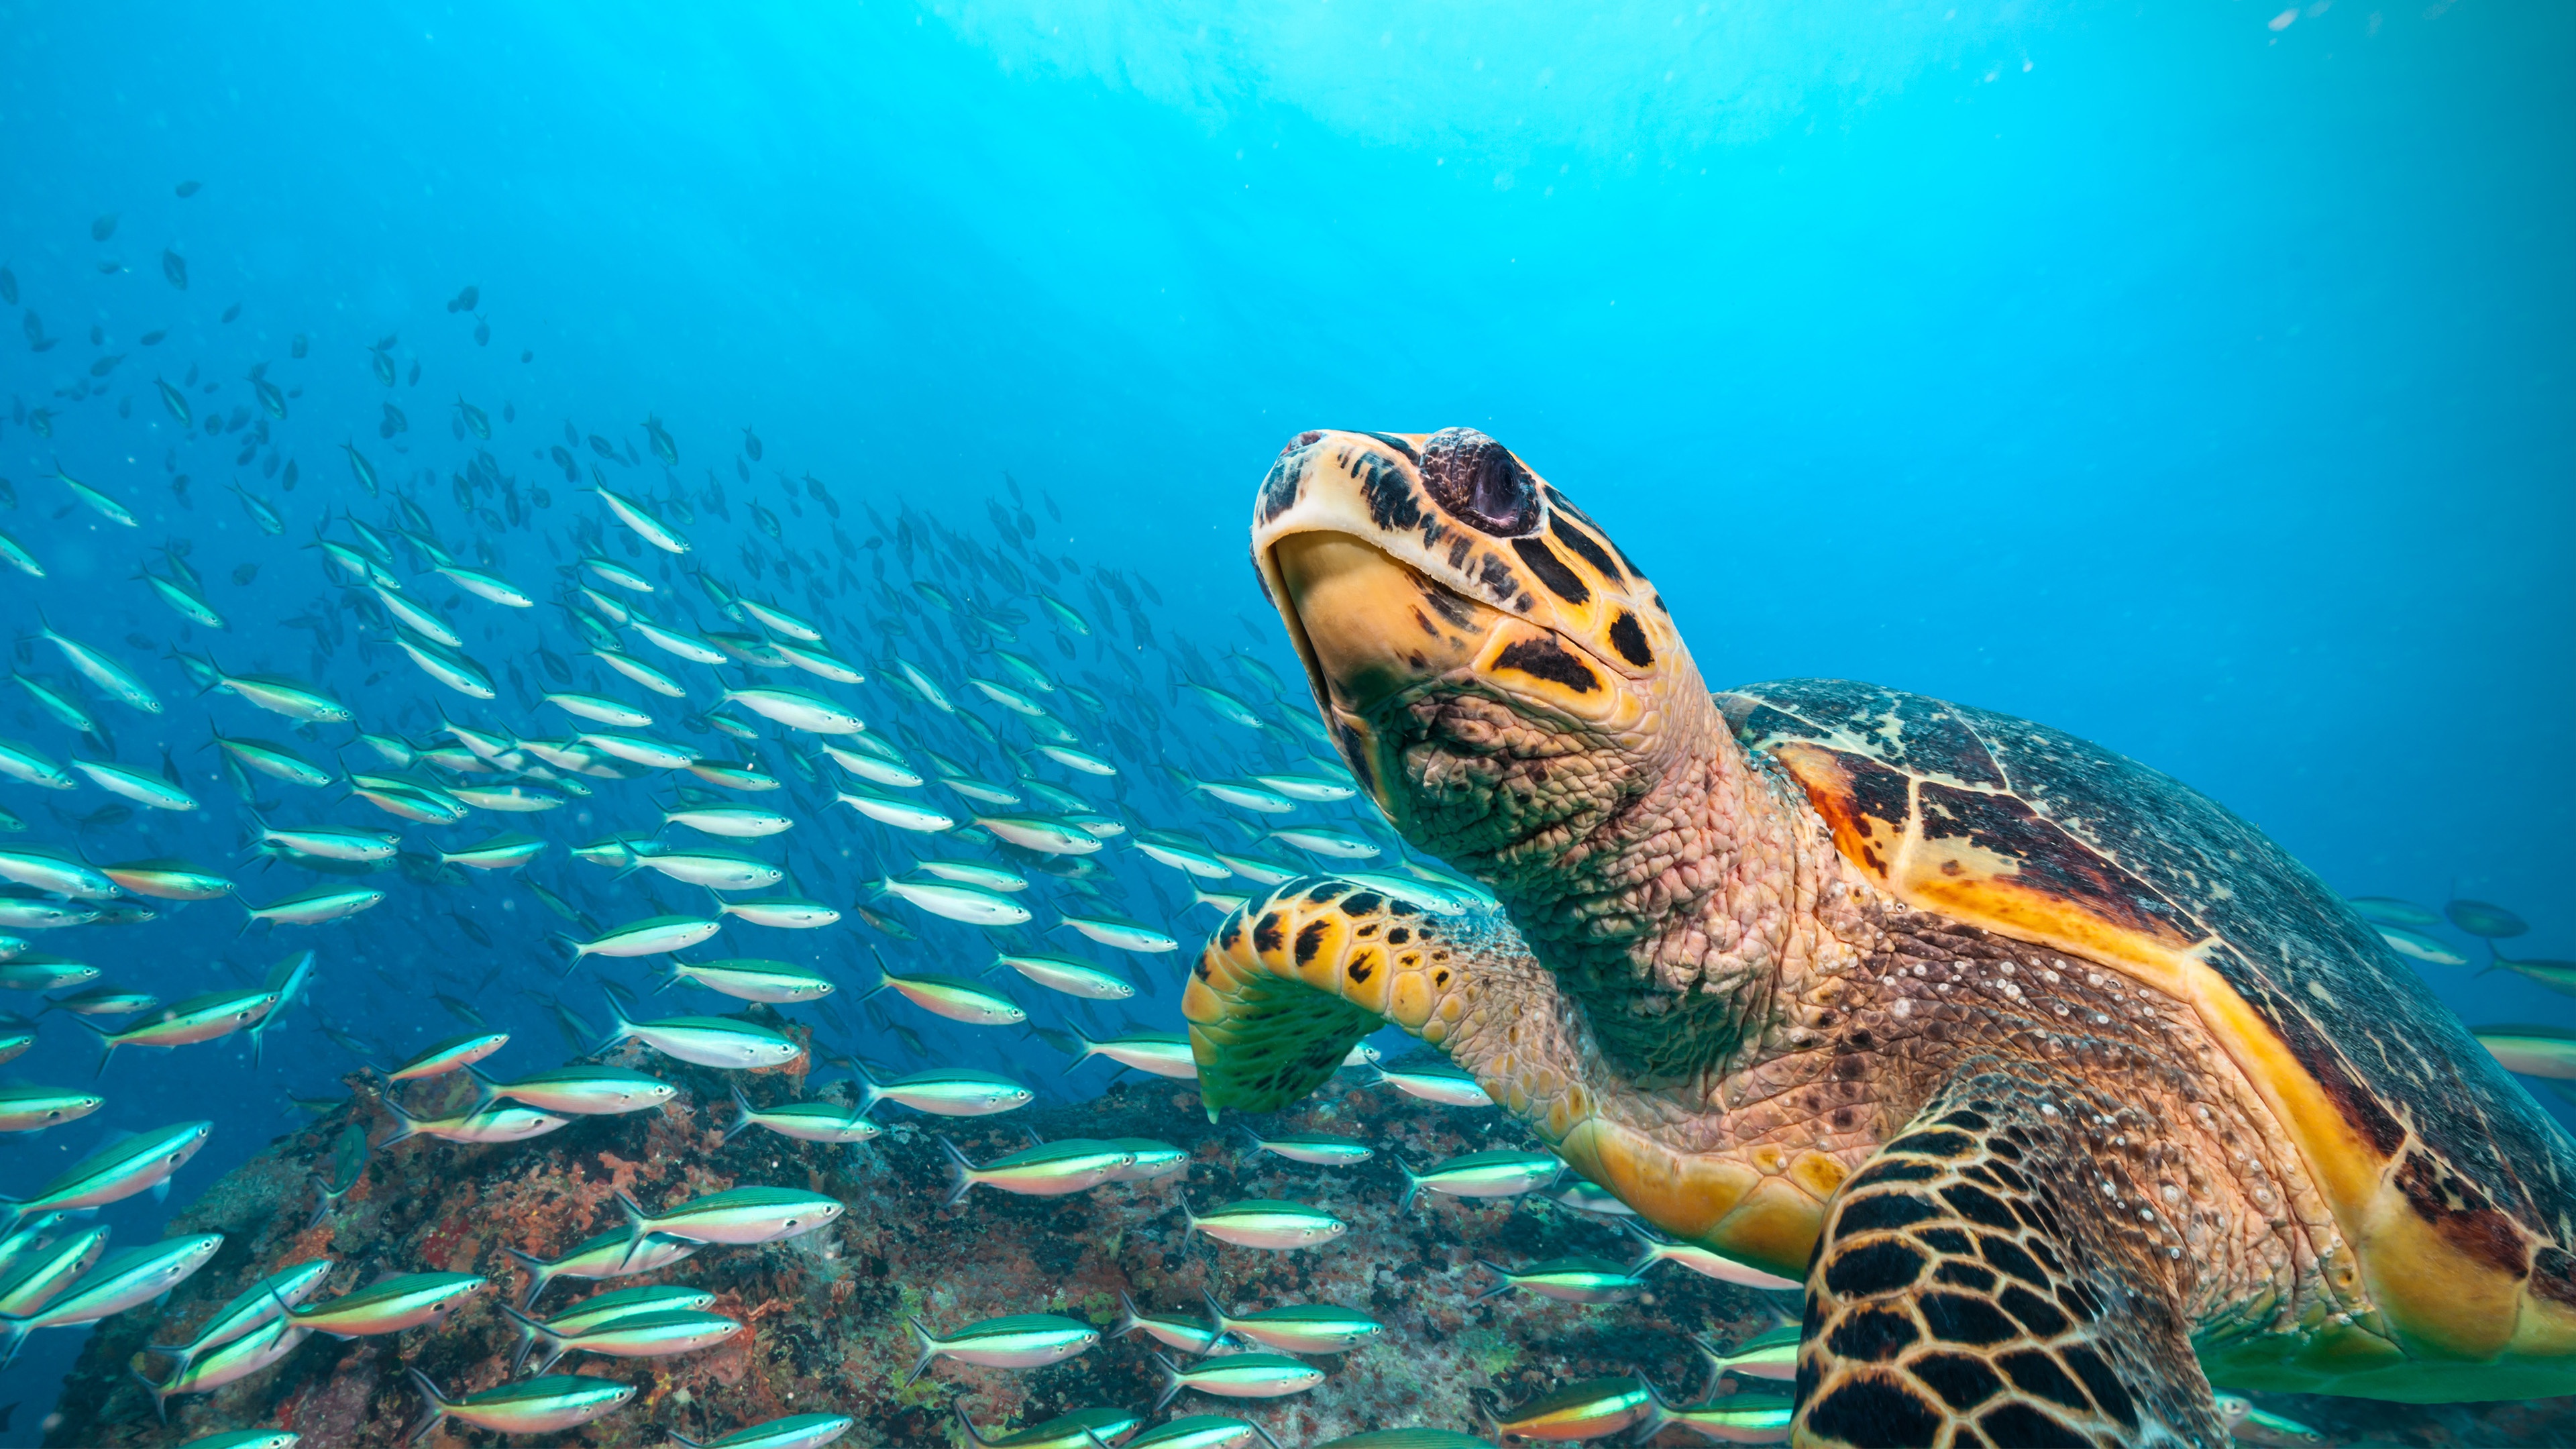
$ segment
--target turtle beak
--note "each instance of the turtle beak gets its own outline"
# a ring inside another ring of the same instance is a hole
[[[1366,721],[1383,704],[1417,684],[1471,665],[1478,644],[1500,615],[1468,630],[1444,629],[1434,620],[1434,599],[1447,614],[1463,609],[1495,612],[1451,593],[1372,545],[1348,534],[1318,531],[1289,534],[1273,542],[1269,553],[1281,587],[1281,612],[1308,671],[1319,703],[1338,716]]]

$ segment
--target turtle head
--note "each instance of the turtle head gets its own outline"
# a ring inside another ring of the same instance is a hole
[[[1669,751],[1693,749],[1712,714],[1705,689],[1654,588],[1598,526],[1500,443],[1470,428],[1424,434],[1306,431],[1285,447],[1260,487],[1253,519],[1254,564],[1305,666],[1322,712],[1357,778],[1408,839],[1436,855],[1509,877],[1513,863],[1543,869],[1561,846],[1644,789]]]

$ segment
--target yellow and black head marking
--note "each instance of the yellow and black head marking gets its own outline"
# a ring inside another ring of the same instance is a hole
[[[1427,434],[1312,431],[1299,435],[1277,459],[1256,496],[1252,553],[1265,590],[1279,609],[1346,757],[1370,793],[1402,824],[1406,801],[1390,777],[1407,742],[1394,714],[1427,692],[1472,691],[1551,718],[1562,728],[1625,741],[1652,732],[1674,697],[1705,692],[1656,590],[1599,527],[1498,442],[1470,428]]]

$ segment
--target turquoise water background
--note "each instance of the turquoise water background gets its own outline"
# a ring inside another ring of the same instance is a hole
[[[150,371],[229,377],[309,334],[295,415],[304,474],[346,491],[336,449],[395,395],[430,439],[452,394],[515,407],[530,438],[663,419],[692,488],[756,427],[772,458],[888,513],[902,500],[975,532],[1006,472],[1031,493],[1047,549],[1151,578],[1166,630],[1262,647],[1289,671],[1242,554],[1249,493],[1280,444],[1303,427],[1484,428],[1584,504],[1658,582],[1713,684],[1804,674],[1859,677],[2041,719],[2173,772],[2249,816],[2346,892],[2501,901],[2533,921],[2525,954],[2576,957],[2576,565],[2576,9],[2539,3],[1863,4],[874,4],[684,7],[0,5],[0,259],[63,348],[0,347],[0,389],[39,406],[103,350],[134,354],[49,440],[0,422],[11,534],[45,538],[53,458],[126,496],[166,498]],[[181,1202],[285,1127],[277,1092],[329,1079],[181,1055],[117,1064],[105,1126],[216,1115],[218,1140],[177,1182]],[[307,598],[317,484],[276,541],[251,532],[208,458],[190,513],[163,508],[146,533],[192,535],[209,578],[265,558],[266,580],[218,590],[241,621],[221,652],[297,666],[307,644],[266,622]],[[173,622],[124,580],[131,560],[72,541],[0,597],[12,634],[105,609],[104,638]],[[266,958],[223,906],[86,948],[175,983],[211,954]],[[2465,1017],[2576,1023],[2576,1004],[2511,978],[2426,968]],[[0,1382],[28,1436],[79,1339],[46,1334]],[[22,1191],[95,1132],[0,1144],[0,1190]],[[56,1027],[15,1069],[43,1081],[86,1081],[90,1047]],[[424,374],[388,395],[367,372],[365,348],[390,333]],[[139,1237],[167,1210],[141,1200],[110,1210]],[[444,303],[473,283],[491,343]],[[189,258],[186,293],[157,274],[164,247]],[[30,791],[0,801],[50,830]],[[116,337],[170,327],[151,354]]]

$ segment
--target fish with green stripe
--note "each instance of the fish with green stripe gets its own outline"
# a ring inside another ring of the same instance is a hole
[[[1696,1334],[1691,1341],[1710,1366],[1711,1385],[1728,1376],[1756,1378],[1779,1382],[1793,1382],[1796,1376],[1798,1352],[1803,1338],[1802,1326],[1792,1321],[1739,1340],[1732,1349],[1720,1350],[1712,1339]]]
[[[756,1126],[796,1140],[826,1144],[856,1144],[880,1136],[884,1129],[856,1106],[824,1100],[794,1101],[766,1110],[754,1107],[738,1083],[729,1084],[737,1118],[725,1129],[724,1140],[729,1141]]]
[[[28,1085],[0,1086],[0,1133],[37,1132],[82,1118],[97,1110],[106,1099],[95,1093]]]
[[[478,1275],[450,1272],[428,1272],[389,1276],[324,1302],[287,1308],[286,1313],[299,1326],[343,1339],[394,1334],[422,1324],[444,1321],[464,1300],[488,1286],[490,1280]]]
[[[546,1287],[558,1278],[601,1280],[652,1272],[687,1259],[699,1251],[701,1243],[667,1235],[650,1235],[639,1241],[630,1229],[621,1227],[587,1238],[554,1259],[545,1259],[512,1247],[503,1251],[528,1277],[518,1305],[524,1311],[531,1311]]]
[[[1321,1246],[1345,1234],[1348,1224],[1322,1208],[1281,1200],[1247,1200],[1225,1204],[1203,1215],[1183,1202],[1187,1230],[1239,1246],[1273,1250],[1288,1250]]]
[[[1516,1196],[1550,1186],[1565,1170],[1565,1164],[1552,1153],[1497,1149],[1457,1155],[1419,1173],[1398,1158],[1407,1185],[1398,1202],[1398,1212],[1409,1209],[1422,1191],[1461,1197],[1487,1198]]]
[[[1584,1380],[1535,1396],[1509,1412],[1486,1411],[1498,1443],[1506,1436],[1555,1440],[1587,1440],[1607,1437],[1649,1422],[1657,1412],[1652,1393],[1641,1380],[1631,1375]]]
[[[1736,1392],[1695,1405],[1677,1405],[1667,1402],[1651,1382],[1647,1382],[1652,1407],[1645,1426],[1641,1426],[1638,1437],[1649,1440],[1664,1427],[1680,1426],[1708,1442],[1740,1444],[1777,1444],[1789,1441],[1795,1410],[1794,1397],[1781,1393]]]
[[[665,1081],[628,1069],[604,1065],[575,1064],[535,1072],[509,1081],[496,1080],[470,1064],[467,1069],[487,1097],[506,1098],[544,1112],[567,1116],[613,1115],[658,1109],[676,1097],[678,1089]]]
[[[982,1116],[1013,1110],[1034,1100],[1034,1093],[1024,1085],[1005,1076],[970,1068],[935,1068],[878,1083],[862,1069],[854,1069],[854,1078],[861,1092],[860,1107],[863,1112],[879,1100],[888,1100],[927,1114],[956,1117]]]
[[[677,1356],[711,1347],[742,1332],[742,1322],[695,1307],[665,1307],[640,1310],[575,1325],[536,1320],[504,1304],[500,1310],[516,1324],[521,1334],[544,1352],[537,1372],[544,1373],[568,1353],[581,1352],[624,1358]]]
[[[900,974],[885,966],[879,957],[879,981],[869,995],[889,991],[936,1015],[971,1025],[1014,1025],[1026,1020],[1026,1011],[1008,998],[967,978],[935,973]]]
[[[504,1434],[529,1434],[553,1432],[589,1423],[619,1409],[636,1395],[636,1387],[625,1382],[579,1375],[552,1375],[510,1382],[459,1398],[450,1398],[418,1368],[405,1369],[424,1402],[424,1414],[406,1434],[406,1442],[416,1442],[449,1418]]]
[[[35,1313],[20,1317],[0,1318],[1,1370],[13,1362],[27,1334],[41,1329],[85,1326],[159,1298],[185,1281],[212,1259],[224,1241],[223,1233],[211,1232],[171,1238],[105,1256],[68,1288]]]
[[[1157,1076],[1179,1080],[1196,1079],[1197,1066],[1190,1040],[1186,1033],[1133,1031],[1114,1037],[1094,1040],[1078,1028],[1035,1028],[1038,1037],[1072,1057],[1065,1070],[1070,1073],[1095,1056],[1105,1057],[1121,1066]]]
[[[1478,1264],[1501,1281],[1475,1298],[1479,1302],[1517,1289],[1564,1302],[1592,1305],[1625,1302],[1645,1292],[1643,1281],[1617,1263],[1590,1257],[1573,1257],[1544,1261],[1517,1272],[1481,1259]]]
[[[741,1428],[713,1440],[695,1440],[674,1430],[664,1429],[670,1440],[686,1449],[819,1449],[840,1439],[857,1421],[849,1414],[807,1413],[786,1416]]]
[[[1270,1398],[1302,1393],[1322,1382],[1325,1372],[1296,1358],[1274,1353],[1239,1353],[1211,1356],[1184,1368],[1158,1354],[1150,1355],[1163,1376],[1164,1387],[1155,1405],[1157,1412],[1185,1390],[1232,1398]]]
[[[614,994],[607,996],[612,1022],[607,1034],[591,1049],[594,1056],[632,1038],[663,1054],[687,1063],[726,1070],[748,1070],[780,1066],[795,1060],[805,1050],[798,1042],[769,1027],[736,1018],[681,1016],[639,1022],[629,1019],[620,1000]]]
[[[386,891],[363,887],[323,886],[290,895],[264,906],[246,906],[247,916],[242,929],[246,932],[251,923],[264,921],[272,925],[318,925],[348,917],[371,908],[386,899]]]
[[[1229,1335],[1285,1353],[1313,1355],[1345,1352],[1376,1340],[1385,1326],[1365,1313],[1328,1304],[1287,1305],[1243,1314],[1228,1314],[1212,1293],[1202,1288],[1202,1296],[1220,1336]]]
[[[399,1102],[388,1099],[382,1104],[396,1121],[396,1129],[375,1145],[387,1149],[418,1135],[459,1143],[477,1145],[524,1141],[569,1126],[570,1116],[548,1112],[516,1101],[485,1098],[470,1105],[463,1111],[439,1118],[416,1115]]]
[[[96,1225],[41,1243],[35,1240],[41,1235],[32,1230],[22,1235],[29,1240],[22,1245],[14,1235],[10,1244],[16,1251],[5,1279],[0,1279],[0,1319],[28,1317],[37,1313],[96,1266],[103,1255],[112,1230],[106,1225]]]
[[[1031,953],[1009,953],[999,955],[987,971],[1009,968],[1035,984],[1063,994],[1091,1000],[1126,1000],[1136,995],[1136,988],[1126,978],[1091,964],[1071,958]]]
[[[1100,1342],[1101,1335],[1097,1327],[1058,1315],[1024,1314],[982,1320],[945,1337],[935,1333],[917,1317],[905,1320],[919,1347],[919,1356],[904,1383],[911,1384],[940,1356],[983,1367],[1022,1369],[1055,1364],[1085,1352]]]
[[[1205,1414],[1176,1417],[1140,1434],[1126,1443],[1121,1449],[1235,1449],[1257,1438],[1275,1449],[1279,1449],[1278,1441],[1260,1424],[1224,1415]]]
[[[1107,1142],[1079,1139],[1044,1142],[995,1158],[978,1168],[955,1144],[943,1135],[936,1138],[952,1166],[952,1183],[943,1204],[953,1204],[965,1198],[978,1184],[1021,1196],[1062,1196],[1084,1191],[1115,1179],[1117,1174],[1135,1161],[1135,1151]]]
[[[1222,1334],[1213,1322],[1183,1313],[1168,1313],[1140,1308],[1125,1291],[1121,1290],[1118,1295],[1123,1317],[1113,1336],[1122,1336],[1140,1330],[1162,1344],[1193,1355],[1205,1355],[1213,1349]]]
[[[97,1207],[148,1191],[163,1183],[203,1147],[211,1134],[211,1122],[186,1122],[107,1142],[23,1200],[0,1197],[0,1231],[13,1231],[28,1216],[46,1212]]]
[[[544,1318],[537,1326],[559,1338],[569,1338],[623,1317],[657,1312],[707,1309],[718,1296],[709,1290],[674,1283],[616,1290],[594,1295]],[[512,1359],[512,1370],[517,1370],[544,1335],[524,1327]],[[531,1318],[523,1311],[513,1317]]]
[[[101,1050],[96,1070],[101,1076],[118,1048],[132,1046],[167,1049],[214,1040],[255,1024],[275,1006],[279,994],[265,989],[220,991],[196,995],[160,1008],[113,1032],[97,1027],[83,1018],[75,1018],[96,1036]]]
[[[185,1344],[147,1344],[144,1351],[172,1359],[174,1378],[200,1356],[249,1333],[309,1299],[322,1285],[336,1265],[334,1259],[323,1257],[295,1263],[259,1279],[215,1311]]]
[[[280,1316],[254,1324],[244,1333],[175,1368],[166,1378],[157,1381],[135,1374],[152,1397],[158,1417],[167,1424],[167,1400],[180,1395],[208,1394],[278,1363],[302,1345],[311,1332]]]
[[[741,1246],[781,1241],[824,1228],[846,1212],[843,1202],[808,1191],[749,1184],[690,1199],[652,1215],[623,1191],[614,1194],[638,1246],[655,1235],[698,1242]]]
[[[1375,1148],[1355,1139],[1331,1134],[1313,1133],[1283,1133],[1266,1137],[1254,1133],[1248,1134],[1254,1148],[1293,1161],[1309,1165],[1336,1167],[1354,1166],[1369,1160],[1375,1155]]]
[[[621,958],[674,953],[702,943],[720,931],[722,921],[666,914],[611,929],[586,942],[561,934],[554,939],[577,962],[593,954]]]

